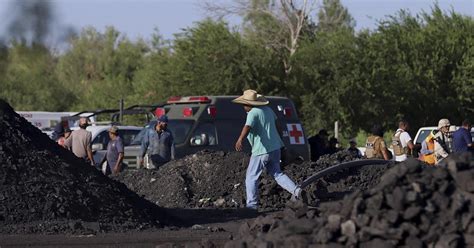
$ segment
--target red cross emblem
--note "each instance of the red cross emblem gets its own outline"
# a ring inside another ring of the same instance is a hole
[[[287,124],[287,128],[289,133],[290,143],[291,144],[304,144],[304,137],[302,129],[301,124]]]

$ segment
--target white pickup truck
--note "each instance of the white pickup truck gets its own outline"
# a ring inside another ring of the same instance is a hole
[[[422,141],[426,139],[426,138],[433,130],[437,130],[438,128],[435,126],[429,126],[425,127],[422,127],[418,130],[416,136],[415,134],[414,142],[412,142],[416,145],[421,145]],[[472,142],[473,141],[474,143],[474,127],[472,128],[471,129],[471,134],[473,138]],[[461,127],[456,125],[455,130],[457,130]]]

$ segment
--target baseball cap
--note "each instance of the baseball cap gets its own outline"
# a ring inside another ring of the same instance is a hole
[[[165,115],[163,115],[158,118],[158,122],[168,123],[168,117]]]
[[[118,130],[118,127],[116,126],[111,126],[108,131],[111,133],[117,134]]]

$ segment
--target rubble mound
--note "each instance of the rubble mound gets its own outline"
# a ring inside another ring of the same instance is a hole
[[[93,233],[113,231],[120,232],[129,230],[159,227],[162,211],[155,205],[147,201],[128,189],[125,185],[115,181],[103,175],[97,170],[58,145],[39,130],[17,114],[13,110],[7,103],[0,99],[0,156],[0,233],[46,233],[50,234],[59,233]]]
[[[474,247],[474,157],[468,153],[459,155],[454,155],[444,160],[444,167],[424,167],[423,163],[413,159],[398,164],[386,172],[375,187],[362,191],[357,191],[339,201],[322,204],[319,209],[310,209],[302,203],[289,204],[281,214],[260,217],[253,222],[246,223],[240,228],[241,239],[228,243],[226,247],[256,247],[262,245],[274,247],[306,247],[310,246],[353,247]]]
[[[228,153],[220,151],[209,151],[205,150],[168,163],[162,166],[157,170],[147,170],[143,169],[133,170],[126,170],[115,178],[125,184],[132,190],[158,205],[163,207],[172,208],[184,208],[207,207],[215,206],[220,207],[240,207],[244,202],[244,197],[242,189],[245,175],[245,171],[248,161],[249,156],[243,153],[233,152]]]
[[[171,208],[195,208],[199,207],[214,208],[240,208],[245,207],[245,175],[249,159],[249,155],[237,152],[207,151],[205,150],[168,163],[156,170],[128,170],[119,175],[116,179],[124,183],[132,190],[160,206]],[[309,188],[309,192],[313,194],[312,198],[319,201],[332,200],[357,189],[365,189],[378,182],[378,178],[388,166],[369,166],[362,168],[353,168],[328,176]],[[282,171],[299,183],[316,172],[336,164],[354,160],[349,152],[342,151],[335,154],[323,156],[317,163],[305,162],[301,164],[291,164],[282,166]],[[263,211],[280,210],[284,208],[291,195],[283,189],[266,173],[262,173],[259,183],[259,209]]]

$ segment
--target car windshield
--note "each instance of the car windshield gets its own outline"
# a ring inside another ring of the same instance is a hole
[[[184,142],[190,131],[194,123],[194,121],[190,120],[169,120],[168,124],[168,128],[173,135],[175,144],[180,144]],[[146,125],[134,139],[131,143],[130,145],[140,145],[142,140],[144,136],[148,130],[156,125],[156,121],[151,121],[150,123]]]
[[[415,144],[421,144],[424,139],[425,141],[426,137],[434,130],[421,130],[418,136],[416,142],[415,140]]]

